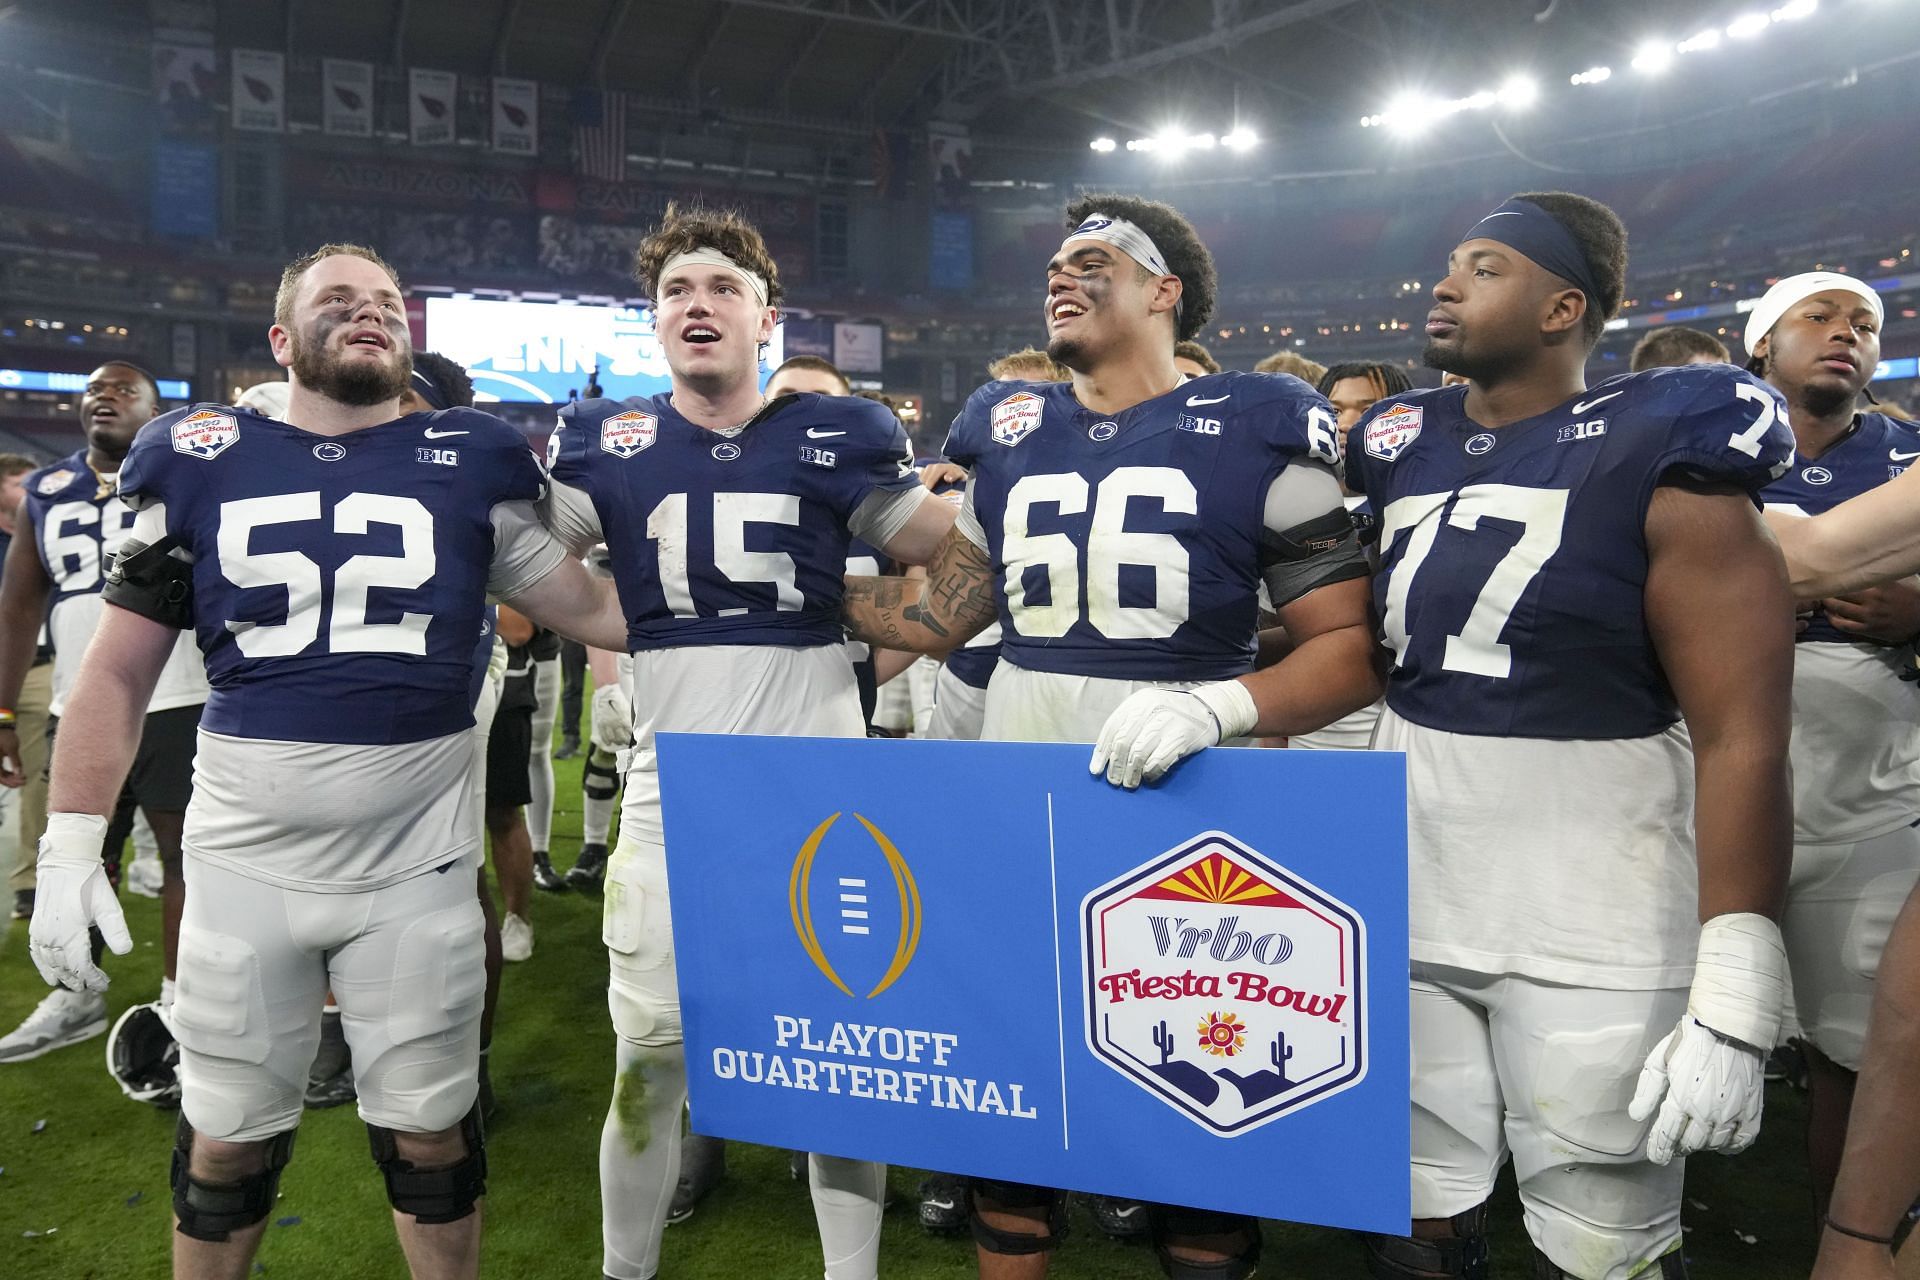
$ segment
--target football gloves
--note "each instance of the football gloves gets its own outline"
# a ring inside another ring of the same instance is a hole
[[[1716,916],[1703,924],[1688,1008],[1675,1028],[1657,1044],[1644,1065],[1628,1113],[1634,1121],[1655,1117],[1647,1141],[1648,1159],[1663,1166],[1675,1156],[1708,1149],[1731,1155],[1747,1148],[1759,1134],[1762,1113],[1764,1061],[1777,1036],[1785,992],[1785,953],[1778,924],[1758,914],[1739,913]]]
[[[617,683],[596,687],[592,696],[590,736],[593,745],[609,753],[618,753],[626,750],[632,743],[634,723],[632,707],[624,691]]]
[[[129,954],[132,945],[126,922],[102,863],[102,850],[108,819],[93,814],[51,813],[39,844],[35,901],[29,929],[29,951],[32,959],[46,983],[75,990],[105,991],[110,980],[92,961],[89,927],[99,927],[108,947],[117,955]]]
[[[1160,778],[1180,760],[1204,748],[1250,733],[1257,723],[1258,711],[1246,686],[1235,679],[1197,686],[1189,690],[1154,688],[1134,692],[1110,714],[1099,733],[1089,766],[1089,773],[1105,775],[1111,784],[1131,789]]]

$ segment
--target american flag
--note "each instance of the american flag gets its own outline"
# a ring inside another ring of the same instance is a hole
[[[618,91],[582,90],[575,94],[572,106],[578,171],[584,176],[609,182],[624,182],[626,158],[626,94]]]

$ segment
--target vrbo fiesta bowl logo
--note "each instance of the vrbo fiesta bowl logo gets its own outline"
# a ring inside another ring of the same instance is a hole
[[[1358,1083],[1367,1072],[1365,922],[1345,904],[1225,833],[1207,831],[1098,888],[1083,900],[1081,915],[1088,1046],[1105,1063],[1213,1133],[1234,1137]]]

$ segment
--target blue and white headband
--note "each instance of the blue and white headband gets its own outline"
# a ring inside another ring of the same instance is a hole
[[[1062,250],[1074,240],[1091,239],[1111,244],[1125,253],[1150,273],[1159,276],[1172,275],[1164,257],[1148,234],[1137,225],[1121,217],[1101,212],[1093,212],[1063,240]],[[1183,301],[1176,304],[1175,315],[1177,320],[1183,308]]]
[[[1561,222],[1540,206],[1521,199],[1508,199],[1480,220],[1460,238],[1460,242],[1482,238],[1497,241],[1517,251],[1547,271],[1576,285],[1588,298],[1591,306],[1599,307],[1602,293],[1591,264],[1574,236]]]

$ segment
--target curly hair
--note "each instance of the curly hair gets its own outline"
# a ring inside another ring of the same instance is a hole
[[[471,407],[475,402],[473,381],[466,368],[450,358],[437,352],[427,351],[415,351],[412,358],[414,371],[430,380],[451,407]]]
[[[670,201],[663,213],[661,222],[636,248],[634,263],[635,276],[649,296],[657,300],[659,277],[667,262],[674,256],[704,246],[711,247],[766,280],[768,305],[777,307],[783,295],[777,267],[759,231],[736,211],[695,208],[683,211]]]
[[[1600,340],[1607,321],[1618,313],[1623,298],[1628,259],[1626,226],[1611,208],[1596,200],[1570,192],[1518,193],[1511,198],[1527,202],[1547,212],[1575,238],[1601,292],[1593,299],[1583,318],[1583,328],[1589,349]]]
[[[294,299],[306,272],[321,260],[334,256],[352,256],[361,258],[377,266],[393,279],[396,291],[405,293],[396,271],[371,248],[351,243],[327,243],[289,263],[284,269],[275,299],[274,322],[283,328],[291,326]]]
[[[1212,316],[1217,294],[1217,273],[1210,253],[1184,216],[1167,204],[1115,193],[1091,193],[1071,202],[1066,209],[1066,227],[1070,230],[1079,226],[1087,217],[1097,212],[1124,218],[1144,230],[1164,257],[1170,273],[1180,278],[1183,288],[1175,335],[1177,341],[1192,339]]]

